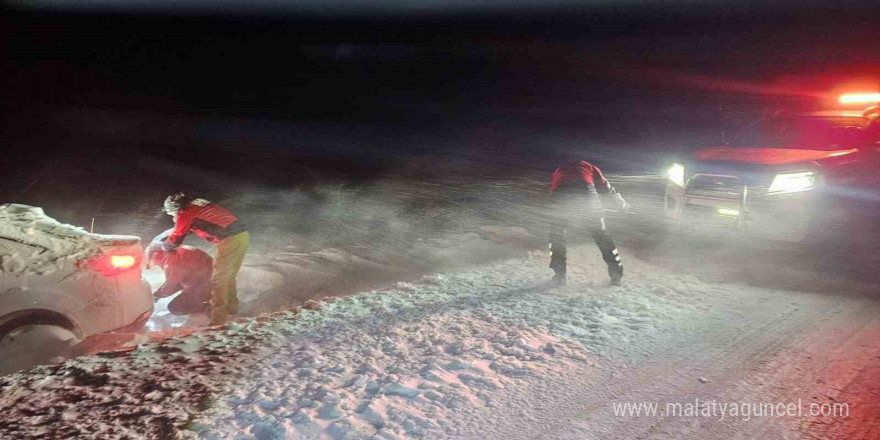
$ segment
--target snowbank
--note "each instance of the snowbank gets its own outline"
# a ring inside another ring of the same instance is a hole
[[[0,415],[0,436],[12,438],[69,437],[109,439],[144,436],[151,438],[218,438],[263,439],[301,438],[344,439],[474,438],[521,417],[506,410],[508,403],[529,398],[525,390],[544,379],[574,372],[586,381],[596,360],[608,353],[649,346],[664,336],[662,328],[668,320],[684,320],[706,306],[701,298],[710,287],[718,295],[734,294],[735,287],[709,286],[690,277],[666,275],[631,257],[627,266],[647,275],[630,276],[624,287],[610,287],[594,246],[572,248],[569,286],[555,289],[547,284],[546,254],[541,252],[463,272],[428,276],[411,283],[399,283],[390,288],[323,302],[319,310],[300,309],[229,324],[224,328],[143,345],[121,358],[85,357],[58,366],[44,367],[0,379],[0,406],[9,409]]]

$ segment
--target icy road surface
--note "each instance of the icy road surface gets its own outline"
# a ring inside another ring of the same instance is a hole
[[[0,379],[0,439],[54,438],[359,439],[520,439],[751,438],[880,439],[880,307],[873,296],[878,286],[846,284],[816,292],[768,289],[737,283],[711,283],[666,271],[636,257],[625,249],[627,276],[623,287],[610,287],[593,244],[572,248],[569,286],[549,287],[546,254],[539,252],[467,271],[432,275],[410,283],[321,303],[320,309],[282,312],[192,335],[144,345],[124,357],[86,357]],[[848,404],[848,416],[664,415],[665,403],[692,404],[696,401],[732,404]],[[661,404],[658,415],[621,415],[620,404]]]

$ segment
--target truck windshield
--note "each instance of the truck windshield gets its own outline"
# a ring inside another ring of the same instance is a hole
[[[849,149],[863,145],[866,140],[865,127],[867,122],[864,118],[830,117],[800,117],[791,117],[773,118],[762,122],[748,129],[734,140],[731,145],[741,147],[824,150],[832,150]]]

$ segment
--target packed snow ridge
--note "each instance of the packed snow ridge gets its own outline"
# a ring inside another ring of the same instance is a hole
[[[69,267],[72,263],[100,254],[100,244],[110,243],[116,240],[137,240],[138,237],[91,234],[83,229],[72,225],[61,223],[45,214],[41,208],[17,204],[2,204],[0,208],[0,271],[7,276],[21,276],[44,275]]]
[[[626,262],[634,274],[623,287],[610,287],[594,246],[571,248],[572,264],[568,287],[555,288],[548,284],[547,257],[541,252],[463,272],[431,275],[414,282],[319,303],[320,307],[306,307],[240,321],[209,331],[147,344],[119,357],[95,356],[72,360],[61,366],[40,367],[0,379],[0,437],[21,439],[70,437],[104,439],[141,438],[331,439],[490,438],[494,428],[526,417],[510,405],[531,405],[528,389],[540,381],[575,374],[587,378],[600,357],[647,347],[664,337],[663,327],[671,320],[685,320],[705,307],[702,298],[710,287],[716,295],[733,295],[735,287],[709,285],[688,276],[668,275],[631,256]]]

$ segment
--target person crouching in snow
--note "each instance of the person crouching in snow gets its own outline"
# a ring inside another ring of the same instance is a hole
[[[212,325],[220,325],[226,322],[229,314],[237,315],[239,303],[237,292],[236,279],[249,245],[249,234],[237,217],[224,207],[201,198],[190,197],[182,193],[177,193],[167,197],[164,203],[164,211],[174,218],[175,226],[163,244],[162,249],[167,252],[173,251],[181,245],[188,234],[192,232],[203,239],[216,244],[216,254],[213,261],[210,319]]]
[[[170,229],[155,238],[146,251],[147,268],[156,265],[165,272],[165,282],[152,294],[157,298],[164,298],[172,295],[180,291],[181,293],[168,304],[168,311],[175,315],[186,315],[208,313],[211,299],[211,280],[213,259],[202,250],[183,245],[168,253],[161,248],[165,240],[174,230]]]
[[[626,201],[622,198],[605,178],[598,167],[586,161],[570,161],[557,168],[551,177],[551,230],[549,235],[551,259],[550,266],[555,272],[553,280],[561,285],[565,284],[567,267],[566,230],[570,227],[574,229],[585,228],[591,235],[598,246],[605,262],[613,285],[620,285],[623,274],[623,267],[621,258],[612,238],[606,227],[603,204],[598,195],[611,198],[624,210],[628,208]]]

